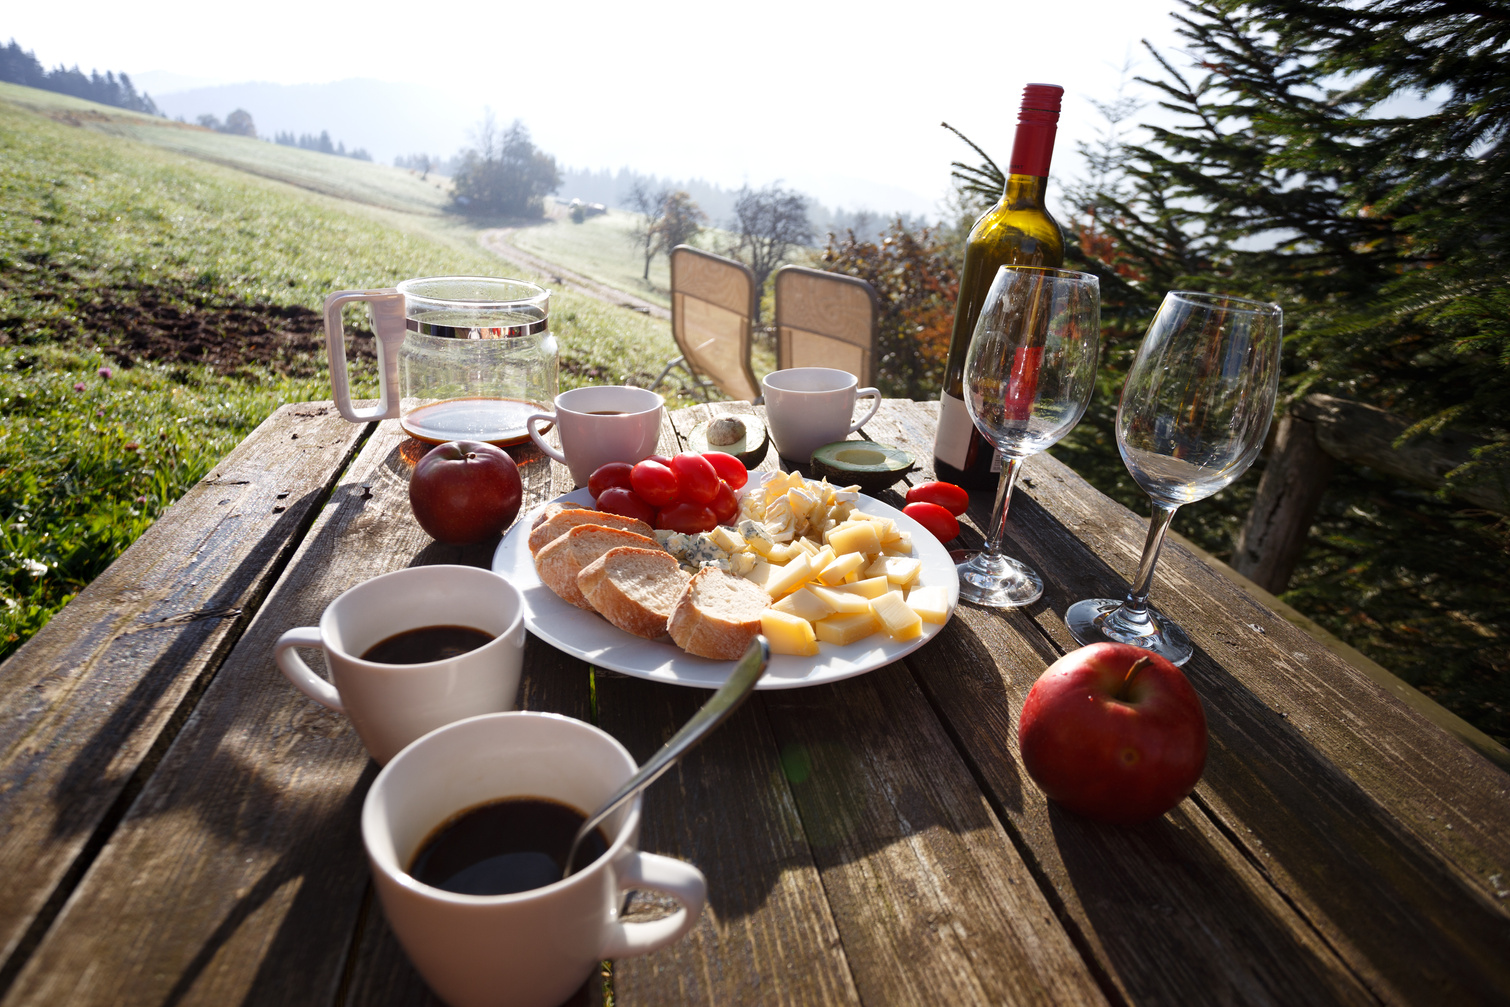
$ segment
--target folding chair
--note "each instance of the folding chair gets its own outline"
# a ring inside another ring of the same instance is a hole
[[[761,393],[750,363],[752,324],[758,296],[753,272],[744,264],[681,244],[673,249],[670,256],[673,336],[682,355],[668,363],[651,387],[658,387],[672,370],[679,366],[689,374],[706,401],[710,382],[732,399],[754,401]]]
[[[821,366],[845,370],[855,375],[861,386],[873,385],[880,302],[873,287],[862,279],[804,267],[788,265],[777,271],[775,279],[775,318],[777,367]]]

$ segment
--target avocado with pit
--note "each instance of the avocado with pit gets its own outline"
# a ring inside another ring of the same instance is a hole
[[[892,446],[869,441],[847,440],[827,444],[813,452],[810,468],[815,477],[828,479],[830,483],[841,486],[858,485],[863,493],[872,495],[893,485],[915,468],[914,460],[907,452]]]
[[[765,457],[769,447],[769,436],[765,425],[758,417],[751,415],[736,416],[726,415],[716,417],[695,427],[688,436],[687,449],[694,452],[718,451],[735,456],[748,470],[757,467]]]

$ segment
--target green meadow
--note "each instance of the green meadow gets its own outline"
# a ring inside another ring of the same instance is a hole
[[[433,185],[398,169],[213,133],[29,89],[0,84],[0,659],[9,654],[105,567],[165,509],[280,403],[330,397],[317,314],[324,297],[334,290],[384,286],[417,275],[518,273],[478,247],[469,228],[443,215]],[[675,351],[666,323],[580,295],[558,291],[552,298],[553,330],[562,346],[561,386],[654,376]],[[265,331],[283,327],[302,339],[270,344]],[[375,376],[358,374],[356,393],[374,393]],[[363,333],[366,316],[352,311],[347,326]]]

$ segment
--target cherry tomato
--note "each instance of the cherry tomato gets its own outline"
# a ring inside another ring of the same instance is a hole
[[[914,520],[943,543],[947,543],[957,537],[960,530],[958,521],[947,509],[937,504],[928,502],[914,502],[906,505],[903,509],[903,513]]]
[[[943,507],[956,517],[964,514],[968,508],[969,498],[968,492],[955,484],[939,481],[926,483],[910,488],[905,496],[908,504],[923,502],[935,504]]]
[[[676,474],[667,466],[653,459],[647,459],[638,463],[631,469],[631,485],[633,490],[644,502],[657,509],[669,506],[678,498],[678,482]]]
[[[631,475],[633,464],[622,462],[610,462],[601,466],[592,473],[588,481],[588,490],[596,501],[606,489],[616,487],[632,489]]]
[[[719,477],[713,466],[700,453],[682,452],[673,457],[670,467],[678,481],[678,499],[700,505],[710,504],[716,496],[720,482]]]
[[[734,491],[744,487],[748,481],[748,472],[743,463],[733,456],[723,452],[704,452],[702,457],[706,459],[713,467],[720,479],[724,480]]]
[[[655,509],[644,501],[630,489],[622,487],[608,487],[597,500],[596,505],[598,510],[640,520],[653,527],[656,517]]]
[[[688,534],[712,530],[718,523],[713,511],[707,506],[681,501],[661,510],[656,514],[655,527]]]
[[[739,503],[730,484],[720,479],[717,494],[709,506],[712,510],[719,524],[731,524],[739,514]]]
[[[669,468],[672,460],[669,456],[653,455],[646,459],[647,460],[655,461]]]

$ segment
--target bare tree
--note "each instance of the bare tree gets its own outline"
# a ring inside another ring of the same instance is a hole
[[[744,186],[736,196],[735,218],[730,227],[737,237],[732,253],[747,263],[755,274],[758,289],[763,289],[766,279],[792,248],[810,245],[815,239],[814,230],[808,217],[806,199],[796,191],[783,189],[776,183],[758,190]]]
[[[671,192],[666,189],[652,190],[645,180],[637,178],[629,195],[629,205],[640,217],[630,230],[630,239],[644,256],[643,278],[648,282],[650,264],[656,252],[660,250],[660,227]]]

